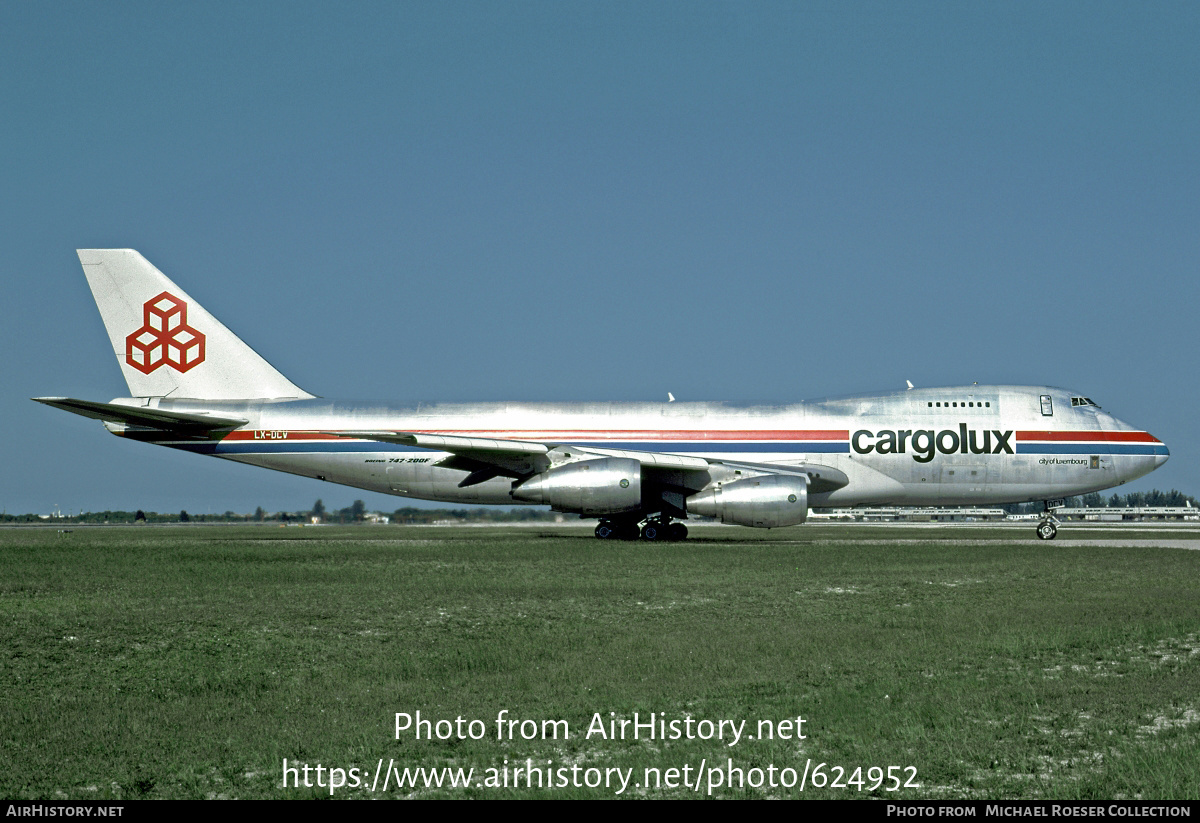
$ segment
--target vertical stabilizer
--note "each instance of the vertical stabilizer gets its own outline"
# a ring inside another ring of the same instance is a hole
[[[213,399],[297,399],[313,397],[286,378],[136,251],[129,249],[77,250],[81,263],[132,396]]]

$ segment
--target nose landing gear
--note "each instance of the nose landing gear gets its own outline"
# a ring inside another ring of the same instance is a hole
[[[1065,501],[1060,499],[1044,501],[1044,511],[1043,516],[1038,525],[1036,531],[1038,539],[1043,540],[1051,540],[1055,538],[1057,533],[1057,528],[1060,522],[1055,516],[1055,509],[1065,505]]]

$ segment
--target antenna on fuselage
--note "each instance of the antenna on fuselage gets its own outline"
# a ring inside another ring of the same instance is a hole
[[[914,387],[913,383],[909,380],[906,380],[907,388],[906,390],[912,390]]]
[[[672,393],[668,391],[668,402],[675,402],[675,399]]]

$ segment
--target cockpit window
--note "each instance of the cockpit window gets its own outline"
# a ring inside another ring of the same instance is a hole
[[[1089,406],[1097,408],[1101,408],[1096,403],[1089,398],[1085,397],[1072,397],[1072,407],[1085,406]]]

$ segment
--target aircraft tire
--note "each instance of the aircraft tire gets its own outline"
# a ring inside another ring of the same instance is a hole
[[[669,535],[671,540],[676,541],[682,541],[687,539],[688,533],[687,527],[682,523],[672,523],[669,527]]]
[[[595,536],[600,539],[617,539],[619,536],[619,530],[609,521],[601,521],[596,527],[595,532]]]
[[[1037,535],[1040,540],[1050,540],[1054,539],[1057,533],[1057,528],[1054,523],[1047,521],[1042,521],[1037,528]]]
[[[658,542],[662,542],[668,539],[668,530],[660,523],[654,521],[650,521],[643,526],[641,532],[641,536],[644,540]]]

